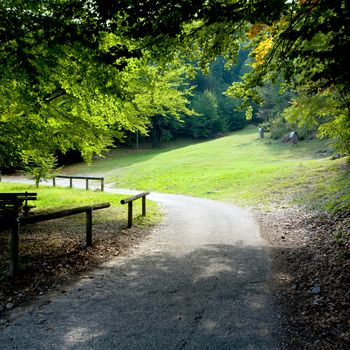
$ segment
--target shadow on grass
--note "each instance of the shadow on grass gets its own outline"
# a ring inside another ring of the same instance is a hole
[[[180,149],[196,145],[213,141],[213,139],[208,140],[206,139],[181,139],[177,141],[171,141],[158,148],[152,148],[148,147],[144,148],[140,147],[139,149],[123,147],[112,150],[105,154],[105,158],[99,158],[95,160],[91,166],[88,166],[83,162],[70,165],[65,167],[63,173],[68,174],[82,175],[85,174],[101,174],[115,169],[115,162],[117,158],[117,167],[125,167],[150,160],[157,156]]]

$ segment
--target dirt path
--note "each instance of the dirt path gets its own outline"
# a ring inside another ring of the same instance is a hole
[[[0,331],[0,349],[277,349],[279,324],[274,308],[269,284],[270,272],[269,249],[260,237],[256,224],[248,211],[228,204],[208,200],[176,195],[152,194],[149,198],[162,204],[166,213],[166,219],[138,248],[133,250],[130,255],[113,260],[83,278],[70,287],[64,295],[51,295],[46,304],[26,310],[7,327]]]

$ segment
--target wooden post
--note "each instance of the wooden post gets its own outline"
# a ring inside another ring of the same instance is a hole
[[[123,205],[127,203],[128,203],[128,228],[132,227],[132,221],[133,209],[132,205],[133,201],[139,198],[142,198],[142,216],[146,216],[146,196],[151,193],[148,192],[143,192],[131,197],[124,199],[123,199],[119,202]]]
[[[9,275],[12,277],[16,275],[18,271],[18,265],[19,245],[19,237],[20,225],[19,218],[17,218],[13,220],[11,233],[10,240],[10,256],[9,271]]]
[[[90,207],[91,208],[86,211],[86,245],[87,247],[92,246],[92,208]]]
[[[55,176],[54,178],[53,176],[53,186],[56,186]]]
[[[72,188],[72,185],[73,179],[74,178],[70,177],[70,188]]]
[[[142,199],[142,216],[146,216],[146,196],[143,196]]]
[[[86,178],[86,190],[90,189],[89,188],[89,180],[90,179]]]
[[[132,223],[133,211],[133,203],[131,200],[128,204],[128,226],[126,227],[130,228],[132,227]]]
[[[104,190],[104,178],[101,178],[101,192],[105,191]]]

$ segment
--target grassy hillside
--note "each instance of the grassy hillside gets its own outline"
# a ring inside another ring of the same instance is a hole
[[[244,205],[261,205],[268,206],[274,203],[286,205],[297,202],[333,210],[350,206],[349,183],[349,170],[346,159],[331,160],[324,153],[328,146],[326,141],[302,141],[295,148],[290,145],[273,141],[268,138],[259,139],[256,128],[250,127],[242,131],[233,133],[229,136],[193,145],[177,145],[157,150],[114,151],[112,156],[96,161],[89,167],[83,166],[66,169],[71,172],[101,174],[116,187],[185,194],[222,200]]]

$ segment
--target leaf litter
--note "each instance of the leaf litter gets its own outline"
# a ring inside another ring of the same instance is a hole
[[[277,208],[268,212],[256,211],[255,215],[259,223],[262,236],[271,243],[271,248],[274,292],[282,317],[283,330],[281,342],[281,348],[286,349],[350,349],[350,213],[346,211],[333,215],[322,212],[307,212],[300,208]]]

